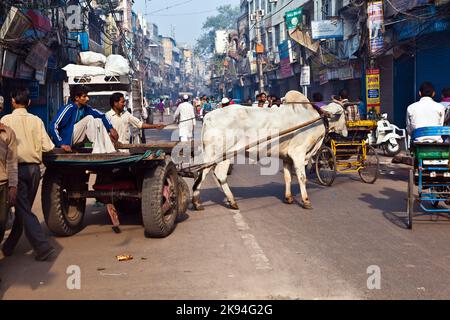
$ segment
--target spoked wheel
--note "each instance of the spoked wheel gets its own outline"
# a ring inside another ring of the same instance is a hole
[[[171,234],[175,228],[175,222],[178,214],[179,192],[179,185],[178,174],[175,165],[171,162],[166,161],[155,169],[147,171],[144,178],[142,192],[142,213],[146,236],[156,238],[164,238]]]
[[[377,180],[379,176],[380,172],[380,163],[378,155],[375,149],[370,146],[366,146],[366,159],[361,159],[363,157],[362,153],[359,157],[361,162],[362,162],[363,166],[359,171],[360,179],[365,183],[370,184],[374,184]]]
[[[411,230],[413,225],[414,209],[415,202],[414,189],[414,170],[410,170],[409,174],[408,187],[408,192],[407,209],[408,219],[407,228]]]
[[[319,151],[315,158],[316,173],[319,183],[324,186],[331,186],[335,180],[337,172],[336,163],[336,158],[333,152],[330,147],[323,146]]]

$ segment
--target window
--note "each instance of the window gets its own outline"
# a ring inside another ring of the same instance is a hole
[[[281,42],[280,25],[281,24],[279,24],[275,26],[275,46],[278,46]]]
[[[269,3],[269,0],[265,0],[267,1],[267,13],[271,13],[272,11],[272,5],[273,4]]]
[[[332,12],[332,0],[322,0],[322,17],[325,21],[329,17],[333,15]]]

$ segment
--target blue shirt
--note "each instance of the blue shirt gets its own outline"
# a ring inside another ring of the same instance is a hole
[[[79,108],[76,104],[72,103],[61,107],[51,123],[49,129],[49,134],[53,141],[56,147],[60,147],[63,145],[72,145],[73,132],[75,124],[87,116],[91,116],[95,118],[101,119],[108,132],[114,127],[112,125],[103,113],[87,105]]]

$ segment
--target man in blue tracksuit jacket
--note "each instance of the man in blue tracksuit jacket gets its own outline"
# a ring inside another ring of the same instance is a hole
[[[56,116],[52,121],[49,130],[50,135],[56,147],[62,148],[65,152],[72,152],[72,146],[84,142],[86,138],[93,144],[93,153],[110,153],[117,152],[113,144],[118,141],[118,134],[104,114],[97,110],[87,105],[89,98],[88,96],[89,90],[86,86],[78,85],[71,88],[70,103],[60,108]]]

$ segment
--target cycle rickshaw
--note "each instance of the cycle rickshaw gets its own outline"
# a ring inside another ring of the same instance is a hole
[[[447,218],[450,211],[449,209],[439,207],[441,202],[448,202],[450,199],[450,179],[449,156],[450,144],[447,142],[443,143],[413,142],[417,139],[422,137],[441,136],[444,140],[450,137],[450,127],[426,127],[415,130],[412,135],[411,152],[414,158],[414,168],[409,171],[407,208],[408,218],[408,228],[412,229],[414,217],[425,216],[442,215],[446,214]],[[414,207],[417,202],[424,213],[419,214],[415,214]],[[419,189],[415,195],[415,187]]]
[[[348,137],[344,137],[333,133],[327,135],[325,139],[324,144],[315,157],[315,167],[316,173],[319,183],[325,186],[331,186],[335,180],[337,173],[349,174],[350,173],[358,173],[361,179],[364,183],[371,184],[375,183],[379,176],[379,158],[375,149],[367,143],[369,133],[377,127],[377,121],[366,120],[362,121],[347,121]]]

